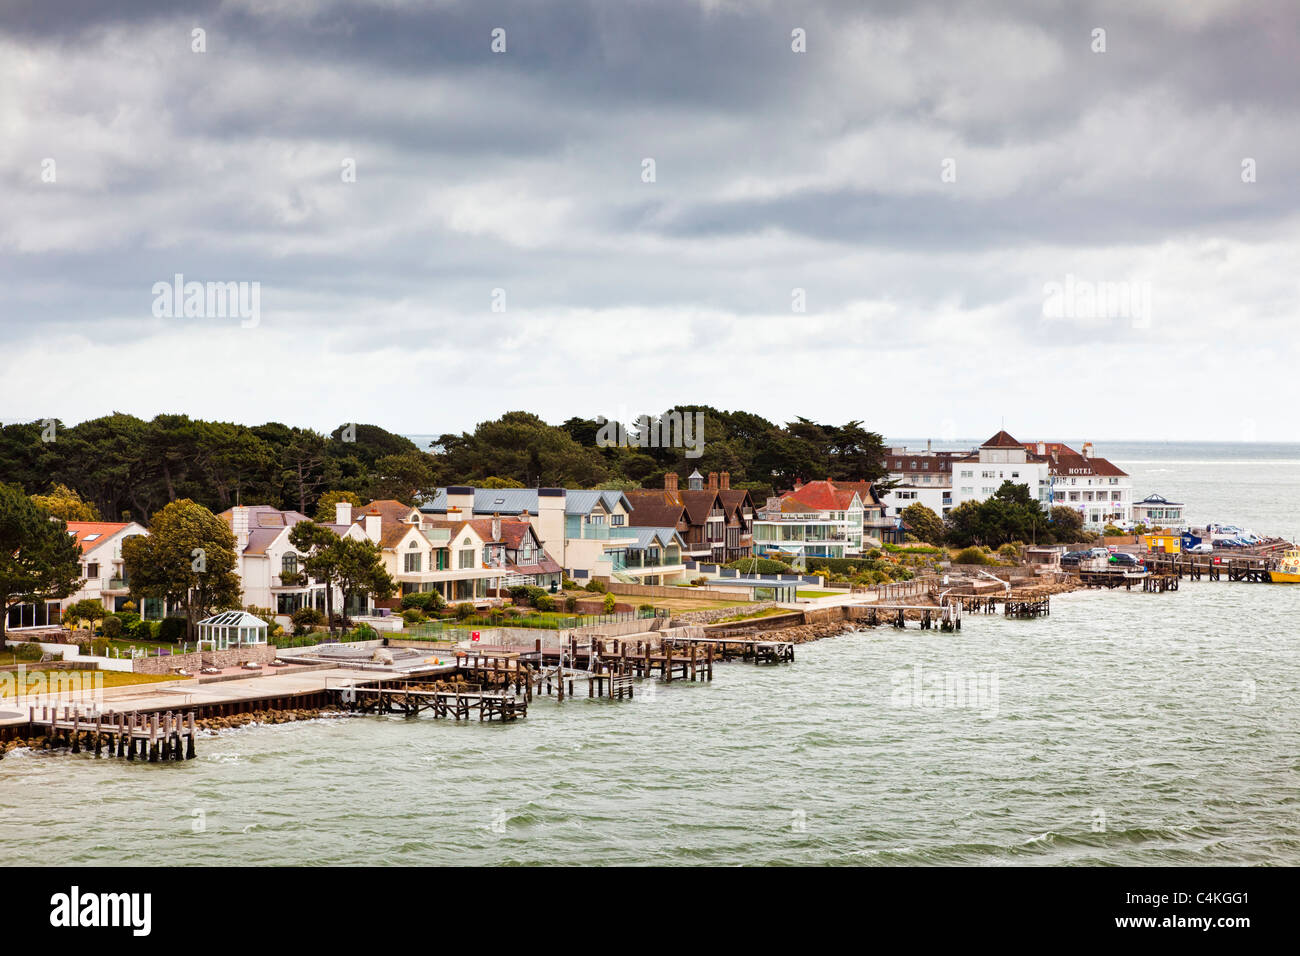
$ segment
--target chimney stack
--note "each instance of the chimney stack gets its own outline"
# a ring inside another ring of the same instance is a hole
[[[336,504],[336,524],[346,526],[352,524],[351,505],[349,501],[341,501]]]
[[[498,512],[493,512],[491,527],[492,542],[501,541],[501,518]]]
[[[1094,450],[1091,442],[1085,442],[1082,447],[1083,457],[1088,458],[1093,457]]]
[[[237,544],[237,554],[242,554],[249,542],[249,529],[250,523],[248,506],[235,505],[232,510],[232,528]]]
[[[664,491],[674,492],[678,492],[678,475],[674,472],[665,473],[664,480]]]
[[[720,473],[720,490],[730,490],[730,473],[725,471]]]
[[[364,530],[367,537],[374,543],[378,543],[380,539],[382,519],[377,509],[372,508],[364,517]]]
[[[717,472],[710,472],[708,476],[708,490],[716,492],[718,489],[719,477]]]
[[[1046,453],[1046,446],[1044,442],[1040,441],[1037,444],[1037,454],[1040,456],[1044,456]]]

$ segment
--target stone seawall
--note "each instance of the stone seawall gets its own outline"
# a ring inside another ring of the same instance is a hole
[[[739,608],[735,606],[690,612],[676,613],[672,614],[672,621],[677,622],[696,624],[709,624],[726,617],[733,617],[739,613],[749,613],[779,607],[776,602],[761,602],[756,604],[748,605]],[[735,622],[739,624],[744,622]]]
[[[269,645],[253,645],[214,651],[207,650],[169,656],[136,658],[132,660],[132,668],[135,673],[162,675],[170,674],[180,669],[195,673],[205,666],[224,668],[235,666],[251,661],[262,664],[268,664],[276,659],[277,647]]]

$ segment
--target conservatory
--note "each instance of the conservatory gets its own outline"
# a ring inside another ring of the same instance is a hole
[[[222,650],[243,645],[268,644],[268,625],[264,620],[244,611],[225,611],[199,622],[198,626],[200,647],[208,647],[214,650]]]

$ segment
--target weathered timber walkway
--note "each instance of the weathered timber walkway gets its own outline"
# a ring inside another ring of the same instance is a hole
[[[735,659],[757,663],[785,663],[794,661],[794,642],[776,641],[747,638],[706,636],[702,637],[665,637],[663,643],[666,647],[691,649],[700,648],[708,655],[716,653],[716,659],[725,662]]]
[[[1082,569],[1078,572],[1080,583],[1089,588],[1112,588],[1124,587],[1130,591],[1135,584],[1142,584],[1150,572],[1145,571],[1135,571],[1119,568],[1108,568],[1104,569]]]
[[[941,631],[948,632],[961,630],[961,604],[947,599],[942,606],[922,605],[918,606],[869,604],[860,606],[864,613],[854,618],[871,626],[875,626],[886,623],[896,628],[906,628],[907,612],[916,612],[920,615],[918,621],[920,629],[927,630],[936,627]]]
[[[494,720],[511,721],[527,714],[527,698],[512,691],[492,689],[470,684],[458,684],[448,689],[430,687],[426,681],[412,680],[381,680],[371,684],[338,688],[336,692],[339,706],[350,711],[365,714],[402,714],[411,717],[426,711],[435,717],[470,720],[475,713],[480,721]]]
[[[1271,583],[1270,571],[1278,567],[1277,556],[1252,555],[1244,556],[1228,555],[1150,552],[1143,557],[1149,570],[1158,573],[1167,573],[1197,581],[1201,580],[1218,581],[1222,580],[1261,583]]]
[[[109,756],[125,757],[129,760],[141,759],[151,762],[190,759],[195,757],[195,717],[192,711],[185,714],[172,712],[144,714],[117,712],[86,714],[75,708],[64,706],[60,717],[58,706],[29,707],[29,723],[34,731],[42,729],[57,745],[70,747],[71,753],[92,752],[97,757],[102,756],[106,746]]]

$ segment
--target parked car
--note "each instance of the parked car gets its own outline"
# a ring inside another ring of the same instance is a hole
[[[1142,561],[1132,554],[1124,552],[1118,552],[1110,555],[1109,560],[1109,564],[1121,567],[1136,568],[1144,566]]]
[[[1087,552],[1077,551],[1064,553],[1060,560],[1060,566],[1064,568],[1067,567],[1078,567],[1081,560],[1086,556]]]
[[[1185,549],[1186,553],[1201,554],[1212,553],[1214,549],[1213,545],[1205,542],[1202,542]]]
[[[1110,555],[1110,551],[1104,547],[1094,547],[1083,553],[1086,558],[1105,558]]]

